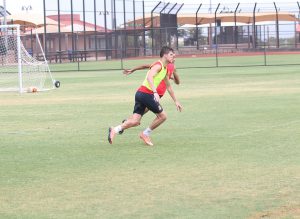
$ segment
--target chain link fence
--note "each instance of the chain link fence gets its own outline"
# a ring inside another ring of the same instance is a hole
[[[207,4],[183,4],[148,1],[126,0],[105,0],[101,1],[91,0],[59,0],[55,1],[49,0],[44,0],[44,16],[56,21],[58,25],[48,25],[37,29],[40,39],[43,43],[46,56],[54,71],[97,70],[122,69],[136,63],[132,60],[140,60],[144,62],[155,60],[158,56],[160,49],[163,45],[170,45],[176,52],[178,57],[189,58],[189,62],[180,63],[180,68],[199,67],[244,66],[259,65],[300,64],[300,36],[299,15],[300,7],[298,2],[292,2],[257,4],[223,4],[219,3],[211,5]],[[22,39],[25,46],[34,56],[39,57],[39,52],[34,49],[35,35],[27,27]],[[236,21],[236,17],[244,14],[251,14],[251,22],[245,23]],[[254,20],[264,13],[272,13],[269,19],[263,22]],[[293,16],[293,21],[282,20],[279,16],[283,12]],[[187,14],[192,22],[183,23],[181,18]],[[207,23],[201,22],[205,16],[210,16],[211,21]],[[233,20],[223,21],[220,16],[225,17],[233,16]]]

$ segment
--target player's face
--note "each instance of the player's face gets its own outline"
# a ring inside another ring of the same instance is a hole
[[[169,63],[173,63],[175,60],[175,53],[171,52],[170,51],[167,55],[166,53],[166,58]]]

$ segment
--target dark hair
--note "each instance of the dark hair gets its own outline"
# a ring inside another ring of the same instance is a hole
[[[174,52],[174,51],[171,47],[165,46],[163,46],[160,52],[160,57],[162,58],[164,55],[169,53],[170,52]]]

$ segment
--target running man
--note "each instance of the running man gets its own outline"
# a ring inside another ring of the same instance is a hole
[[[174,63],[170,63],[166,66],[167,74],[169,79],[174,80],[175,84],[179,85],[180,84],[180,80],[175,67]],[[151,66],[153,65],[145,64],[144,64],[131,69],[124,69],[123,74],[127,75],[131,74],[136,71],[139,70],[147,69],[151,69]],[[164,80],[162,80],[160,84],[159,84],[157,88],[157,92],[161,99],[163,97],[167,89]],[[148,108],[146,108],[144,114],[145,114],[149,111]],[[119,132],[119,134],[123,134],[124,130],[123,130]],[[122,123],[126,121],[126,119],[125,118],[122,122]],[[153,64],[155,64],[154,62]]]
[[[141,87],[137,91],[135,97],[135,104],[133,114],[123,123],[117,126],[109,128],[108,140],[111,145],[116,134],[123,131],[123,130],[140,125],[141,118],[147,108],[155,114],[156,114],[156,117],[147,129],[140,133],[140,137],[146,145],[153,146],[150,137],[151,132],[162,124],[167,119],[167,115],[160,104],[160,97],[156,89],[163,79],[165,82],[166,88],[175,103],[177,110],[181,112],[182,108],[181,104],[177,100],[173,90],[170,84],[166,69],[166,67],[169,63],[173,63],[175,55],[173,49],[166,46],[161,49],[160,55],[160,59],[152,65],[150,69],[147,73],[146,77]]]

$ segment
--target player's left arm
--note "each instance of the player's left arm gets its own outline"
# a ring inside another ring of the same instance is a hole
[[[179,101],[177,100],[171,85],[167,76],[164,79],[167,89],[169,94],[173,100],[176,106],[177,110],[181,112],[182,111],[182,107]]]

